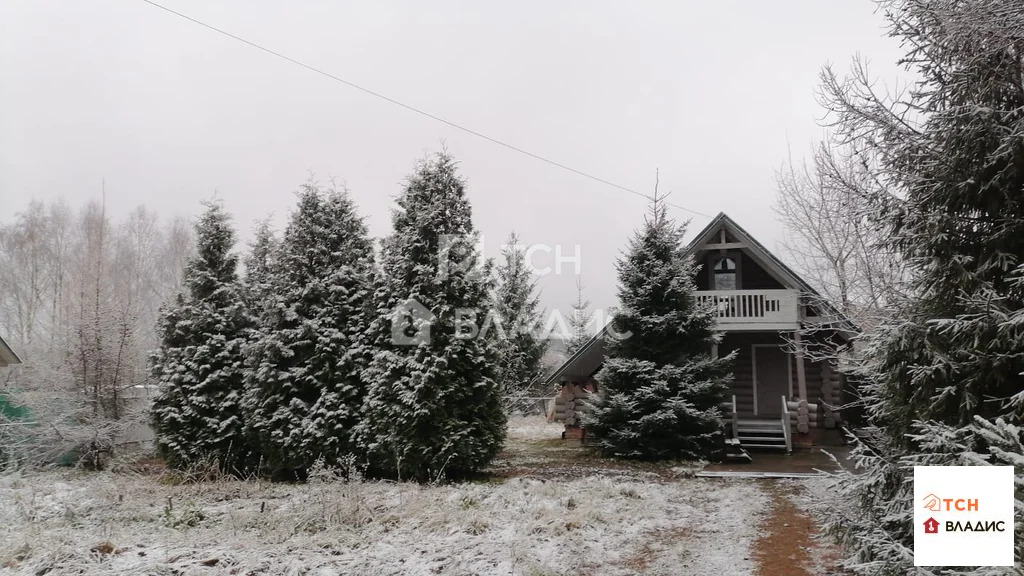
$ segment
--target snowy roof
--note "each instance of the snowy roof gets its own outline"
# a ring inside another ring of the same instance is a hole
[[[13,364],[20,364],[21,360],[0,336],[0,367],[1,367]]]

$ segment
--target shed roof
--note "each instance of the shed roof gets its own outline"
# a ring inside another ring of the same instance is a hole
[[[610,320],[598,333],[593,336],[584,344],[545,380],[548,384],[565,380],[584,381],[588,379],[600,369],[604,359],[604,339],[612,325]]]
[[[0,336],[0,367],[1,367],[13,364],[20,364],[21,360],[5,341]]]

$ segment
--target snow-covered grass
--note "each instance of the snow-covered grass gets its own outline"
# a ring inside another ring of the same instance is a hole
[[[508,438],[514,441],[530,441],[559,439],[564,428],[563,424],[549,422],[544,418],[540,416],[513,416],[509,418],[508,429]]]
[[[168,484],[166,476],[105,472],[56,471],[0,475],[0,570],[18,574],[361,574],[517,574],[537,576],[563,574],[684,574],[747,575],[755,572],[750,551],[768,497],[756,482],[681,478],[641,469],[634,475],[624,474],[622,467],[598,468],[579,466],[575,477],[495,476],[479,482],[426,486],[395,482],[346,481],[323,474],[306,484],[276,484],[260,481],[222,481],[180,485]],[[510,451],[546,450],[551,442],[544,423],[512,423]]]

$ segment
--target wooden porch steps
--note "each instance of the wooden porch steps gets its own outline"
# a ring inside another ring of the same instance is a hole
[[[753,461],[752,457],[747,452],[741,444],[739,440],[735,438],[728,438],[726,441],[726,452],[725,457],[729,460],[734,460],[749,463]]]
[[[789,453],[792,448],[791,441],[790,418],[787,402],[785,396],[781,396],[781,411],[778,418],[769,419],[741,418],[737,410],[735,394],[729,402],[724,403],[721,407],[725,420],[727,436],[726,449],[726,458],[733,459],[752,460],[746,449],[751,448],[771,450],[779,450]]]
[[[743,448],[749,448],[770,449],[788,451],[786,434],[781,419],[764,420],[750,419],[736,419],[736,437]]]

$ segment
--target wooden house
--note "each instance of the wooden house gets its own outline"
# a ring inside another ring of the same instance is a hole
[[[736,351],[731,396],[722,411],[731,442],[745,447],[791,449],[795,445],[809,445],[829,437],[821,431],[835,428],[842,422],[843,378],[836,366],[837,352],[847,345],[857,327],[839,314],[806,282],[723,212],[713,219],[685,249],[701,265],[696,279],[698,301],[715,309],[718,329],[724,333],[721,343],[710,353],[720,355]],[[560,389],[549,416],[566,424],[566,437],[584,438],[585,432],[579,425],[580,398],[601,389],[595,377],[603,362],[606,339],[611,337],[608,325],[581,348],[549,377],[549,384]]]

